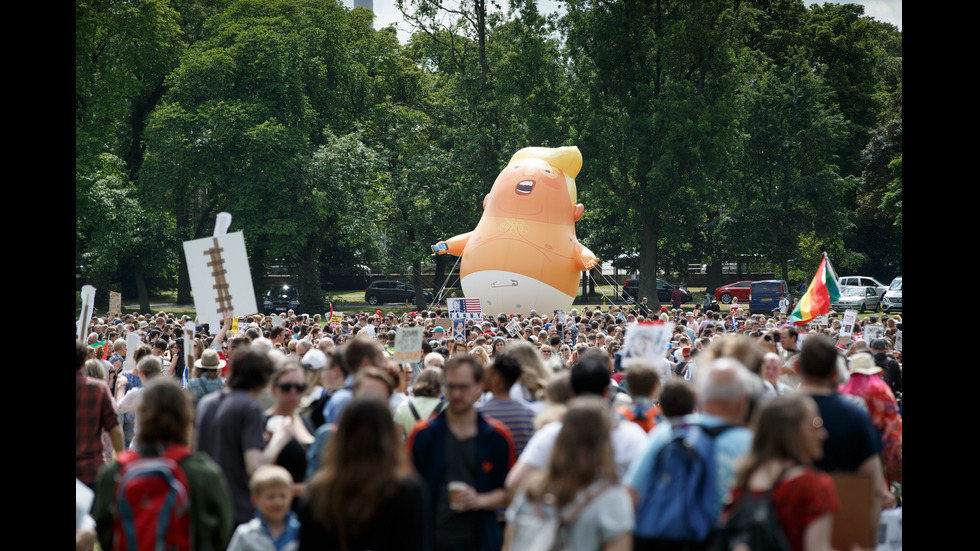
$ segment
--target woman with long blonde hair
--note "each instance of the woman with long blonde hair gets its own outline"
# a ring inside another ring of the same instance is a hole
[[[634,511],[631,499],[626,489],[618,483],[610,436],[612,424],[608,410],[599,397],[580,397],[570,401],[563,426],[556,439],[547,469],[531,474],[518,491],[508,510],[504,549],[516,550],[558,547],[562,549],[608,551],[632,549],[632,533],[634,526]],[[547,528],[557,521],[567,526],[556,534]],[[558,538],[562,543],[544,539]]]

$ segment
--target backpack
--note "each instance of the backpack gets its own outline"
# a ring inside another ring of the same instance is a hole
[[[446,406],[446,400],[445,396],[441,396],[439,401],[431,413],[428,419],[432,419],[438,416]],[[407,401],[409,409],[416,422],[420,421],[421,417],[410,397]]]
[[[572,543],[570,537],[571,529],[578,517],[591,502],[612,486],[604,484],[586,494],[570,511],[557,510],[553,504],[532,503],[534,515],[518,515],[514,522],[514,540],[512,548],[517,549],[528,549],[546,551],[565,551]]]
[[[677,542],[706,542],[717,521],[718,507],[716,492],[716,469],[714,455],[714,437],[731,427],[727,425],[709,428],[694,424],[672,427],[671,439],[659,452],[655,458],[637,510],[635,533],[636,537]]]
[[[117,459],[121,466],[115,491],[115,515],[113,533],[113,549],[131,551],[188,550],[191,546],[190,498],[187,477],[178,463],[190,454],[186,446],[175,445],[168,448],[159,457],[143,457],[135,451],[129,450],[118,453]]]
[[[746,490],[720,523],[711,537],[710,551],[730,551],[741,545],[746,545],[753,551],[791,551],[792,547],[786,537],[771,499],[771,495],[782,479],[782,473],[775,485],[761,495],[754,495]]]
[[[642,404],[634,403],[628,406],[626,405],[617,408],[617,412],[629,421],[633,422],[640,426],[644,431],[649,433],[663,417],[662,412],[660,407],[650,403]]]

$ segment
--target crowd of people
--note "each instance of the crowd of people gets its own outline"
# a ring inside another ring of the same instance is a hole
[[[182,331],[189,318],[160,313],[91,320],[76,356],[76,487],[92,493],[89,524],[76,518],[77,547],[86,549],[96,536],[104,550],[125,537],[151,537],[165,517],[155,510],[152,526],[130,511],[129,494],[150,491],[140,474],[154,468],[172,482],[155,492],[182,488],[187,507],[171,512],[170,534],[187,527],[194,549],[492,550],[507,549],[706,549],[737,528],[742,508],[761,496],[771,502],[787,545],[796,551],[829,549],[839,500],[831,474],[856,472],[871,481],[867,523],[876,529],[881,509],[895,507],[902,494],[901,316],[863,317],[846,336],[836,312],[825,327],[791,326],[786,313],[756,314],[648,307],[645,300],[636,305],[543,313],[486,315],[447,335],[441,309],[398,315],[379,311],[345,315],[338,323],[294,313],[240,317],[236,334],[229,314],[214,332],[199,324],[191,340]],[[672,323],[670,342],[662,358],[636,358],[624,354],[625,336],[636,323]],[[400,364],[392,360],[400,329],[423,327],[423,342],[416,361]],[[701,462],[698,481],[705,492],[694,496],[671,468],[694,459]],[[137,350],[126,349],[129,334],[140,336]]]

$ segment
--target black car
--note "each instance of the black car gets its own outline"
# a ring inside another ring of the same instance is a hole
[[[622,295],[623,300],[632,304],[640,301],[642,299],[638,295],[638,291],[639,283],[638,279],[627,279],[623,286]],[[657,297],[659,302],[663,304],[669,304],[671,294],[676,287],[659,278],[657,280]],[[693,298],[691,294],[687,289],[681,288],[684,295],[683,303],[689,303],[693,302]]]
[[[299,300],[296,288],[288,285],[283,285],[270,288],[265,294],[263,298],[263,313],[273,313],[286,312],[291,309],[295,311],[299,309]]]
[[[415,298],[415,288],[411,285],[403,281],[391,280],[379,280],[371,283],[365,292],[365,301],[372,306],[385,303],[410,301],[408,302],[414,302]],[[433,302],[433,294],[428,291],[423,291],[427,304]]]

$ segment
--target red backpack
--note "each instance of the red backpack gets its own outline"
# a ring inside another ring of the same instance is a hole
[[[157,457],[142,457],[137,452],[128,450],[118,454],[117,459],[121,466],[115,493],[116,514],[114,524],[113,549],[126,551],[189,550],[191,546],[190,501],[188,480],[178,463],[190,453],[186,446],[175,445],[166,449],[162,455]]]
[[[639,425],[645,432],[649,432],[663,417],[660,407],[650,404],[634,404],[621,406],[617,409],[618,413],[626,419]]]

